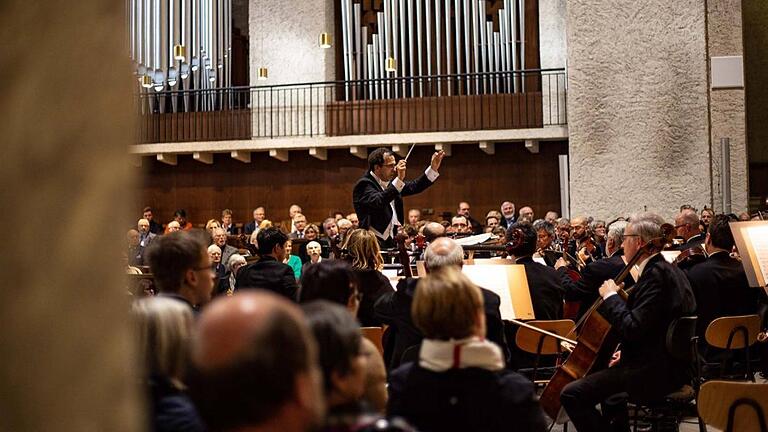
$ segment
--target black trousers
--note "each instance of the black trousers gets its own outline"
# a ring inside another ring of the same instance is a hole
[[[641,366],[617,366],[596,372],[571,383],[564,388],[560,397],[562,405],[577,430],[593,432],[617,430],[611,422],[615,419],[626,419],[626,404],[614,401],[648,402],[660,399],[680,387],[683,381],[680,374],[674,374],[670,365],[660,364],[648,364]],[[603,415],[596,408],[596,404],[603,404]],[[626,394],[626,397],[615,398],[615,395]],[[613,401],[606,404],[609,399]]]

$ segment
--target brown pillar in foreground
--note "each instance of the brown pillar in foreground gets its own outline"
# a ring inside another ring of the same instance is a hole
[[[137,367],[127,315],[128,300],[123,290],[119,255],[125,232],[132,221],[123,220],[129,176],[125,150],[131,139],[131,80],[124,41],[124,3],[91,0],[34,2],[26,0],[4,0],[0,6],[0,141],[0,218],[5,246],[0,265],[0,414],[0,431],[127,431],[144,429],[134,374]]]

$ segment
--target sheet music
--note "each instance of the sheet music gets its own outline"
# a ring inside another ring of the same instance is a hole
[[[511,296],[508,287],[508,281],[504,273],[503,268],[499,267],[501,271],[493,272],[488,270],[489,266],[463,266],[462,271],[475,285],[489,290],[500,296],[500,312],[502,319],[514,318],[515,314]]]
[[[768,281],[768,226],[760,226],[758,227],[753,227],[748,230],[749,235],[757,260],[760,270],[764,280]]]

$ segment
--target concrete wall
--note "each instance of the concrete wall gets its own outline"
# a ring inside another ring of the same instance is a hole
[[[539,0],[539,21],[540,53],[541,69],[558,68],[562,68],[566,66],[567,53],[566,32],[566,0]]]
[[[718,211],[723,210],[722,189],[723,173],[721,165],[722,155],[720,142],[721,138],[730,138],[730,148],[731,211],[738,213],[747,209],[748,201],[748,187],[745,114],[745,89],[710,89],[710,100],[712,160],[712,191],[714,208]],[[708,36],[710,57],[743,55],[741,0],[718,0],[708,2]]]
[[[127,225],[130,174],[126,154],[133,126],[131,92],[135,87],[124,45],[124,4],[119,2],[51,0],[43,4],[21,0],[5,0],[0,15],[0,33],[5,43],[0,45],[0,92],[0,129],[4,133],[0,163],[0,222],[7,227],[3,240],[12,248],[0,258],[0,277],[4,293],[0,306],[0,431],[130,431],[146,429],[137,398],[139,362],[132,348],[133,334],[128,317],[129,305],[120,257]]]
[[[334,44],[341,41],[334,33],[334,0],[310,0],[294,1],[272,0],[250,0],[249,7],[250,66],[251,85],[269,85],[289,83],[302,83],[335,80],[334,49],[321,49],[318,45],[318,39],[321,32],[331,32]],[[256,81],[257,71],[260,66],[269,67],[269,79],[265,81]]]
[[[712,92],[712,137],[709,126],[707,39],[707,11],[699,0],[650,0],[639,2],[588,0],[568,0],[567,7],[569,85],[568,106],[569,114],[571,190],[572,214],[587,213],[601,218],[649,209],[670,218],[682,203],[699,207],[712,204],[719,178],[710,175],[710,138],[718,142],[720,136],[731,136],[734,211],[746,207],[746,189],[744,145],[743,92],[738,89]],[[740,35],[739,1],[719,0],[709,2],[709,38],[711,55],[740,54]]]

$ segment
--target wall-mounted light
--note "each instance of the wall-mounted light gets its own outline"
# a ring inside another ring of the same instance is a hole
[[[397,69],[396,59],[392,57],[388,57],[386,61],[386,71],[389,72],[395,72]]]
[[[332,44],[330,33],[324,32],[320,34],[319,41],[319,46],[322,48],[326,49],[331,48]]]
[[[180,61],[185,61],[186,57],[186,47],[182,45],[174,45],[173,51],[174,53],[174,59]]]
[[[258,74],[257,79],[260,80],[267,80],[268,78],[268,69],[265,67],[261,67],[259,68],[258,69]]]

